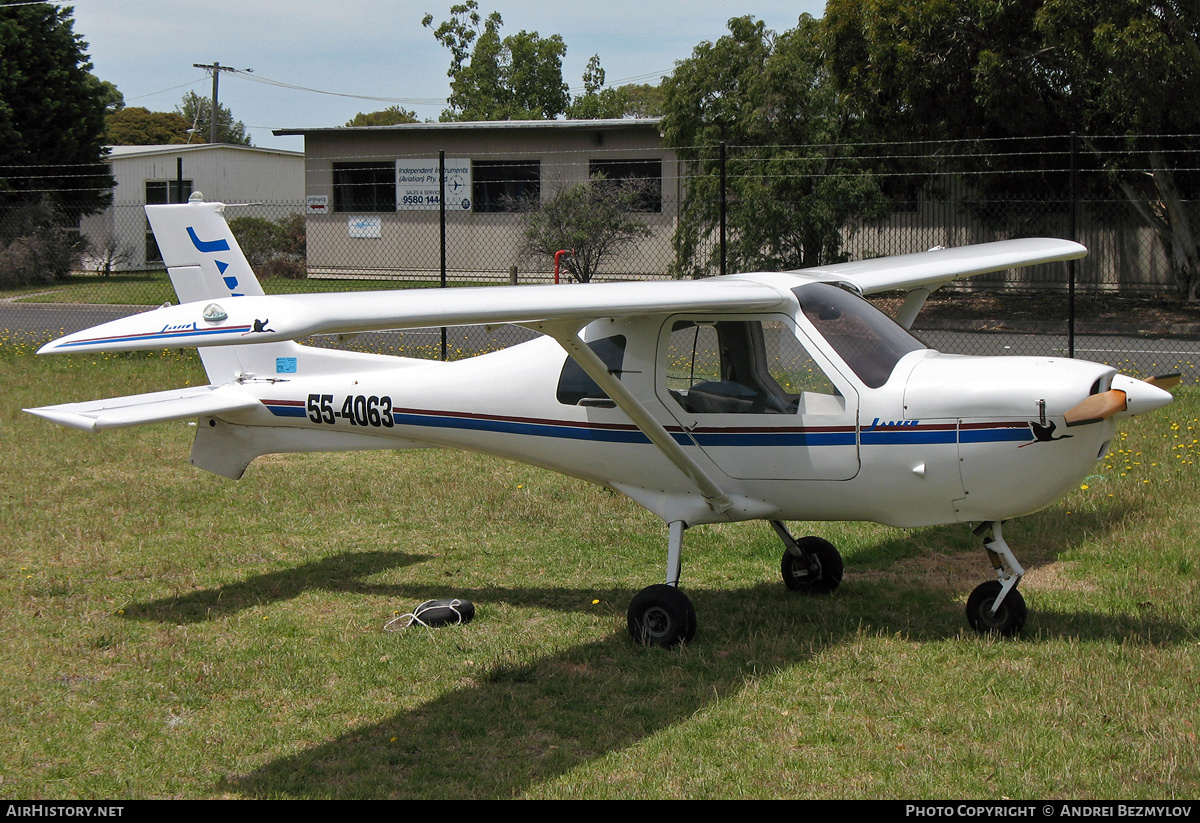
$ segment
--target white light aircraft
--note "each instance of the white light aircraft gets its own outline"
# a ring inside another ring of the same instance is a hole
[[[488,453],[550,469],[619,490],[667,524],[666,581],[639,591],[628,608],[628,630],[641,643],[669,646],[691,640],[697,624],[693,604],[678,586],[685,529],[702,524],[758,519],[769,520],[784,545],[781,573],[789,590],[831,593],[843,578],[843,561],[834,546],[819,537],[792,537],[785,520],[866,520],[904,528],[961,522],[975,526],[996,573],[968,597],[967,620],[980,633],[1014,634],[1028,613],[1016,586],[1025,572],[1003,538],[1001,522],[1043,508],[1080,483],[1109,446],[1118,419],[1170,403],[1169,379],[1135,380],[1099,363],[1060,358],[958,356],[932,351],[907,331],[928,294],[957,277],[1083,257],[1084,246],[1054,238],[1013,240],[788,272],[743,274],[700,280],[265,296],[216,203],[194,196],[189,204],[146,207],[180,302],[71,334],[42,347],[45,353],[197,347],[212,385],[28,410],[53,422],[92,431],[194,417],[199,422],[190,462],[235,480],[255,457],[269,453],[449,447]],[[542,334],[530,342],[456,362],[437,362],[307,346],[294,342],[310,335],[513,322]],[[898,289],[908,295],[895,321],[874,308],[863,296]]]

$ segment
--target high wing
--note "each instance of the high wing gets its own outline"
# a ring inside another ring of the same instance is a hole
[[[209,347],[293,340],[316,334],[345,333],[455,325],[578,321],[582,324],[601,317],[683,311],[723,311],[770,310],[784,302],[778,289],[736,277],[694,281],[609,283],[567,287],[552,286],[458,288],[449,293],[439,290],[398,290],[370,292],[265,296],[250,294],[190,302],[137,314],[66,336],[44,346],[39,353],[158,349],[185,346]],[[843,283],[865,295],[900,289],[915,295],[897,320],[908,327],[929,292],[957,278],[1023,266],[1082,258],[1087,250],[1080,244],[1057,239],[1032,238],[945,249],[800,270],[795,274]]]
[[[910,328],[929,295],[938,288],[958,278],[1026,266],[1079,259],[1087,254],[1086,247],[1071,241],[1049,238],[1025,238],[946,249],[940,248],[918,253],[805,269],[803,273],[846,284],[863,295],[899,290],[907,291],[907,297],[894,318],[903,328]]]
[[[455,289],[449,292],[437,289],[266,296],[242,296],[190,302],[133,315],[63,337],[43,347],[38,353],[148,350],[188,346],[240,345],[297,339],[316,334],[345,333],[455,325],[579,321],[580,325],[601,317],[684,311],[770,310],[785,302],[777,288],[735,279],[680,282],[636,282],[559,286],[485,287]]]
[[[804,269],[797,272],[816,277],[822,277],[850,284],[861,294],[866,295],[895,290],[911,291],[920,289],[931,292],[939,287],[959,278],[1020,267],[1082,258],[1088,253],[1085,247],[1072,241],[1049,238],[1026,238],[921,252],[903,255]]]

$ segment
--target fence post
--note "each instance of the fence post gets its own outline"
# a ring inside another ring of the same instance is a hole
[[[720,275],[727,275],[726,226],[726,209],[727,205],[726,186],[726,143],[721,140],[719,148],[719,184],[720,190],[719,213]]]
[[[1077,180],[1077,132],[1072,131],[1070,135],[1070,201],[1069,238],[1072,242],[1077,242],[1077,217],[1078,203]],[[1069,292],[1068,305],[1068,357],[1075,358],[1075,320],[1076,272],[1076,261],[1071,259],[1068,263]]]
[[[447,288],[446,219],[445,196],[445,150],[439,150],[439,210],[440,232],[440,288]],[[442,362],[447,359],[447,329],[443,326],[440,333],[440,355]]]

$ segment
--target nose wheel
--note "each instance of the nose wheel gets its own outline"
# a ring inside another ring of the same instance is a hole
[[[968,621],[974,630],[982,634],[1015,635],[1023,627],[1027,617],[1027,608],[1022,595],[1015,588],[1010,590],[1001,602],[997,603],[1002,587],[1000,581],[987,581],[976,588],[969,597],[966,609]]]
[[[982,524],[976,531],[977,534],[987,533],[984,543],[984,548],[995,570],[997,579],[980,584],[969,596],[966,608],[967,619],[973,629],[982,634],[1009,636],[1017,634],[1024,627],[1028,612],[1023,597],[1016,588],[1025,571],[1015,557],[1002,536],[1001,521]]]

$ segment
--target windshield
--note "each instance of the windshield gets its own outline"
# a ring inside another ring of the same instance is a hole
[[[826,283],[812,283],[793,289],[804,314],[860,379],[870,388],[878,388],[887,382],[897,362],[907,353],[928,347],[868,302],[842,288]]]

